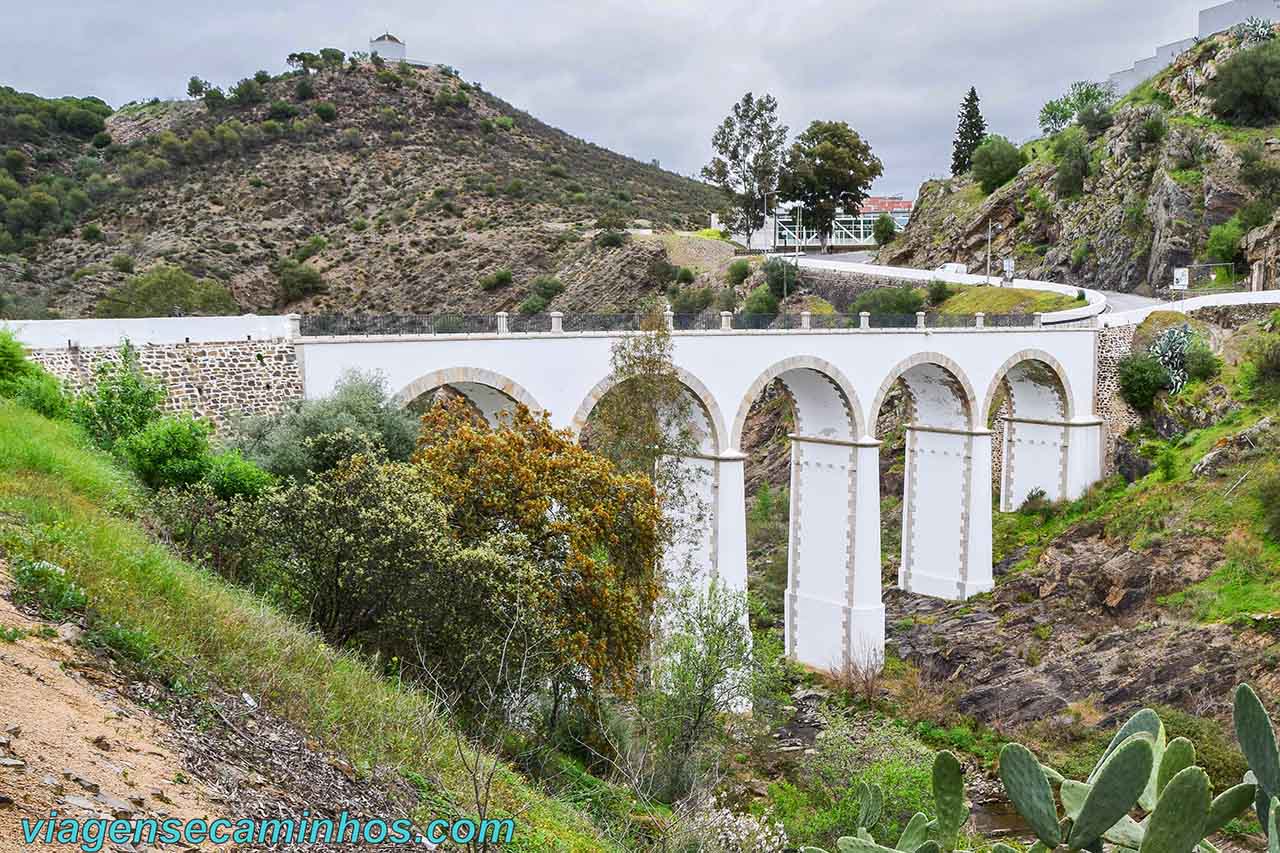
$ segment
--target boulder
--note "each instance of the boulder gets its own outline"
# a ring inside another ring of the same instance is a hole
[[[1117,440],[1115,455],[1115,463],[1116,471],[1122,475],[1128,483],[1132,483],[1148,475],[1153,467],[1153,463],[1139,454],[1136,445],[1124,439]]]

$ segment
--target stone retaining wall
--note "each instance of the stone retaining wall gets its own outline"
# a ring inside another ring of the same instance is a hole
[[[146,374],[163,382],[168,391],[165,409],[176,412],[187,412],[209,419],[219,428],[236,415],[257,415],[277,412],[303,395],[302,377],[293,342],[276,340],[146,345],[138,347],[140,366]],[[120,359],[118,347],[33,348],[28,355],[76,391],[92,382],[97,365]]]
[[[839,313],[847,313],[852,302],[860,293],[879,288],[896,288],[913,282],[888,276],[879,276],[860,273],[806,267],[801,270],[802,286],[809,292],[830,302]]]

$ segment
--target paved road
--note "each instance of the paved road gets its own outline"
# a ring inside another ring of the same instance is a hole
[[[1120,312],[1139,309],[1161,304],[1163,300],[1126,293],[1107,291],[1102,291],[1108,300],[1109,311]]]
[[[1138,309],[1160,304],[1162,300],[1126,293],[1110,291],[1102,291],[1107,298],[1110,312],[1121,312]],[[871,263],[875,254],[871,252],[842,252],[823,255],[819,253],[805,253],[803,257],[818,259],[828,261],[851,263]]]

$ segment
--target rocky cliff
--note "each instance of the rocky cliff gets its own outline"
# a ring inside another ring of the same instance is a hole
[[[1131,93],[1112,110],[1113,125],[1088,140],[1089,169],[1081,194],[1059,194],[1052,137],[1025,144],[1028,164],[1010,181],[987,196],[970,175],[926,182],[921,188],[912,221],[899,238],[878,253],[881,263],[932,268],[946,262],[968,263],[971,269],[985,269],[989,224],[993,264],[998,268],[1001,258],[1014,258],[1019,276],[1046,278],[1100,289],[1143,292],[1169,287],[1173,268],[1207,260],[1206,245],[1211,229],[1228,221],[1261,191],[1241,174],[1245,151],[1261,151],[1265,166],[1280,163],[1280,128],[1242,128],[1214,120],[1204,89],[1222,62],[1242,48],[1234,35],[1222,34],[1201,42],[1166,70]],[[1248,260],[1263,258],[1275,242],[1269,229],[1262,229]],[[1248,275],[1243,252],[1239,258],[1238,276]]]

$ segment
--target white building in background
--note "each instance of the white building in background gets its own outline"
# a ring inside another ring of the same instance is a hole
[[[1280,0],[1231,0],[1225,3],[1202,10],[1199,14],[1197,35],[1158,47],[1154,55],[1137,61],[1130,68],[1110,74],[1108,80],[1115,85],[1118,95],[1122,96],[1171,65],[1177,57],[1195,45],[1197,41],[1227,30],[1251,18],[1274,20],[1280,19]]]
[[[866,198],[858,212],[840,210],[835,219],[828,245],[837,248],[869,248],[875,245],[873,234],[875,221],[883,214],[889,214],[900,231],[906,227],[915,203],[898,196],[873,196]],[[754,249],[764,248],[778,250],[794,248],[798,245],[803,248],[816,248],[821,246],[821,238],[811,223],[805,222],[798,206],[781,207],[767,216],[763,225],[751,234],[749,243],[746,234],[732,234],[731,238]],[[723,228],[716,215],[712,214],[711,227]]]
[[[381,35],[369,41],[369,54],[377,53],[382,59],[394,62],[406,60],[406,46],[404,42],[389,32],[385,32]]]

